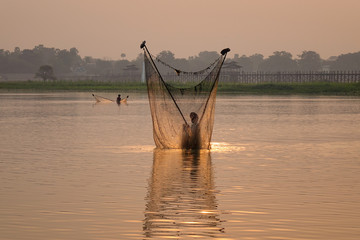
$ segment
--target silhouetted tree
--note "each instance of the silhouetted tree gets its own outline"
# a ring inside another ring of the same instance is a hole
[[[221,54],[215,51],[203,51],[199,53],[198,56],[188,58],[189,64],[189,71],[197,71],[207,67],[210,63],[214,62],[220,55]]]
[[[95,64],[96,62],[96,71],[98,74],[105,75],[111,75],[113,74],[113,70],[112,61],[108,60],[96,59]]]
[[[354,70],[360,70],[360,52],[356,52],[356,53],[343,54],[339,56],[338,57],[331,65],[331,70],[339,70],[343,71]]]
[[[77,67],[81,65],[82,64],[82,60],[80,56],[78,54],[78,50],[75,48],[71,48],[70,51],[65,50],[61,50],[57,52],[56,59],[57,60],[56,69],[60,70],[63,73],[70,73],[74,67]]]
[[[190,71],[189,65],[189,61],[187,59],[183,58],[177,58],[179,59],[175,59],[174,65],[175,67],[184,71],[188,71],[188,70]]]
[[[259,70],[259,66],[264,60],[264,56],[261,54],[254,54],[249,57],[253,65],[253,67],[252,71],[256,72],[257,71]]]
[[[114,74],[120,74],[125,72],[123,71],[126,67],[126,66],[130,65],[130,62],[127,60],[117,60],[119,61],[115,61],[113,67],[114,68],[113,71]]]
[[[262,71],[269,72],[290,71],[294,71],[298,69],[296,61],[292,59],[292,54],[288,52],[284,51],[277,51],[272,55],[270,56],[266,59],[260,64],[259,69]]]
[[[319,54],[313,51],[302,51],[304,52],[301,55],[297,55],[301,58],[298,60],[299,68],[300,70],[305,71],[317,71],[321,70],[322,61]]]
[[[43,65],[41,66],[40,66],[38,71],[35,75],[35,77],[39,77],[43,79],[43,81],[45,81],[49,79],[51,80],[55,80],[57,78],[54,76],[54,72],[52,66],[48,65]]]
[[[215,51],[203,51],[199,53],[199,56],[198,54],[200,60],[205,61],[214,61],[221,55],[217,52]]]
[[[173,53],[170,51],[164,51],[160,52],[157,56],[157,58],[161,59],[163,61],[168,63],[172,63],[175,60],[174,53]]]
[[[241,66],[242,71],[248,72],[252,72],[253,70],[253,63],[250,58],[245,55],[243,55],[239,58],[234,58],[234,60],[237,64]]]

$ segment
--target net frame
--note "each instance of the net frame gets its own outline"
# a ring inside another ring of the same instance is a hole
[[[210,145],[214,123],[214,119],[216,95],[221,68],[225,60],[227,52],[231,49],[223,49],[219,58],[206,69],[210,71],[203,80],[196,84],[191,86],[179,87],[164,80],[148,49],[144,42],[140,45],[144,52],[145,72],[150,108],[153,124],[153,136],[155,144],[157,148],[193,149],[210,149]],[[172,67],[166,64],[175,71],[178,76],[181,74],[190,75],[192,74],[197,75],[206,71],[203,70],[196,72],[185,72]]]

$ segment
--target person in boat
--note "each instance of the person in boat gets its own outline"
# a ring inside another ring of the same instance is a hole
[[[118,96],[116,100],[117,104],[120,104],[121,99],[121,95],[119,93]]]
[[[199,149],[200,147],[200,133],[198,123],[199,119],[198,115],[194,112],[191,112],[190,115],[191,122],[191,126],[187,125],[189,124],[184,124],[183,136],[182,143],[182,148],[187,149]]]

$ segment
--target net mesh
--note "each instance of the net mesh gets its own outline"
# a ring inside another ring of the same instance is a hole
[[[214,120],[215,102],[220,70],[227,54],[222,54],[206,75],[204,75],[205,71],[199,72],[192,74],[175,69],[177,79],[181,79],[182,75],[188,78],[190,75],[204,78],[200,82],[192,81],[191,83],[180,86],[178,83],[185,83],[181,80],[171,81],[164,80],[149,52],[145,46],[144,51],[144,57],[146,78],[151,114],[153,122],[153,136],[155,144],[159,148],[192,149],[209,149],[212,135]]]
[[[114,102],[113,100],[97,95],[93,94],[91,95],[95,98],[96,102],[101,103],[99,102],[104,103]]]

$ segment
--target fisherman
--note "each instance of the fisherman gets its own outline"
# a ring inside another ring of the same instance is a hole
[[[121,95],[119,93],[118,96],[116,100],[117,104],[120,104],[121,99]]]
[[[182,148],[187,149],[199,149],[200,147],[200,133],[198,125],[199,118],[197,114],[195,112],[191,112],[190,115],[191,123],[192,123],[190,127],[188,124],[184,124],[184,130],[182,144]]]

